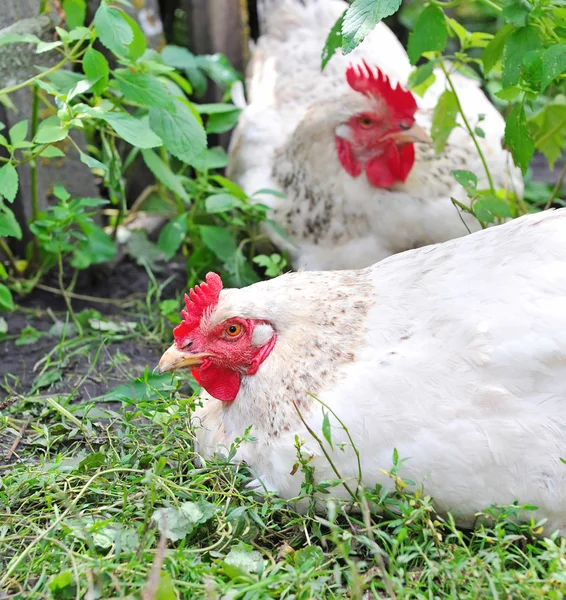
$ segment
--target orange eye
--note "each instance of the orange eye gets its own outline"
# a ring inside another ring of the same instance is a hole
[[[233,338],[238,336],[241,332],[242,330],[242,326],[238,323],[235,323],[228,325],[225,330],[225,332],[228,336]]]
[[[358,121],[361,127],[366,128],[370,128],[373,124],[373,120],[368,117],[363,116],[358,119]]]

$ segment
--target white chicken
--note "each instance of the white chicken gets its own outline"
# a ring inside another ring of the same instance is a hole
[[[532,503],[539,507],[534,516],[548,518],[547,534],[557,529],[566,535],[566,465],[559,460],[566,457],[566,209],[530,215],[459,239],[398,254],[360,271],[297,272],[241,289],[223,289],[219,276],[209,273],[205,283],[191,291],[183,321],[174,331],[175,342],[162,356],[158,369],[163,372],[190,365],[196,378],[204,388],[204,406],[197,412],[199,442],[205,455],[214,452],[217,445],[229,446],[251,426],[256,441],[240,445],[236,459],[246,461],[266,488],[288,499],[299,495],[303,475],[292,468],[296,461],[295,436],[306,441],[302,451],[310,453],[317,481],[335,478],[329,464],[298,415],[297,407],[310,428],[321,436],[323,414],[317,397],[345,424],[360,454],[364,487],[389,483],[380,469],[390,469],[394,447],[405,461],[401,475],[423,484],[441,512],[450,511],[464,526],[473,523],[475,513],[491,504]],[[342,477],[350,482],[357,477],[357,461],[350,442],[335,418],[331,416],[333,449],[327,450]],[[346,494],[342,488],[334,489],[334,495]]]
[[[254,199],[270,206],[273,220],[288,234],[289,242],[266,226],[266,232],[277,245],[288,250],[295,267],[313,270],[363,268],[394,253],[458,237],[480,228],[476,219],[455,209],[451,197],[467,204],[465,191],[454,180],[451,170],[467,169],[480,176],[479,187],[487,188],[484,169],[469,134],[460,126],[454,130],[444,151],[438,157],[428,139],[434,106],[447,85],[442,71],[436,69],[436,81],[421,99],[402,89],[407,83],[411,67],[405,50],[387,26],[381,22],[356,50],[345,57],[337,52],[321,74],[321,53],[330,30],[347,5],[337,0],[280,0],[268,14],[265,34],[259,39],[249,66],[247,86],[249,102],[232,137],[228,173],[250,196],[259,190],[272,189],[284,193],[285,198],[263,193]],[[454,72],[452,77],[464,110],[473,127],[477,125],[480,113],[486,116],[481,123],[486,138],[477,138],[488,161],[496,188],[506,188],[521,196],[524,188],[519,170],[514,167],[509,153],[501,148],[505,122],[474,81]]]

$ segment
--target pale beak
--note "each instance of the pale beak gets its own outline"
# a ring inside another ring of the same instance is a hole
[[[422,143],[431,144],[432,140],[429,134],[422,128],[415,123],[410,129],[396,133],[391,135],[391,137],[397,144],[416,143]]]
[[[178,369],[183,367],[192,366],[198,366],[202,364],[204,357],[213,356],[209,353],[191,353],[182,351],[177,348],[176,344],[173,345],[167,349],[160,359],[157,369],[160,374]]]

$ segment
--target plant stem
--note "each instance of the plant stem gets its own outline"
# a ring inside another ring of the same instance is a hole
[[[557,196],[561,188],[563,182],[566,175],[566,162],[561,171],[558,179],[544,208],[544,210],[549,209],[552,204]]]
[[[64,285],[63,278],[63,262],[61,252],[58,252],[58,280],[60,289],[69,313],[76,327],[79,334],[79,338],[83,336],[83,331],[81,326],[72,308],[71,302]]]
[[[38,217],[39,213],[39,199],[37,165],[36,158],[30,161],[31,197],[32,209],[31,222],[35,221]],[[32,104],[31,127],[31,139],[34,139],[38,129],[39,113],[39,98],[38,87],[34,85],[32,92]]]
[[[15,270],[15,259],[13,254],[7,243],[5,242],[3,238],[0,238],[0,250],[5,253],[12,266]]]

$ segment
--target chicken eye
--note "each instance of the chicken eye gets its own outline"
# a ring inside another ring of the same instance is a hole
[[[398,124],[400,129],[405,131],[410,129],[412,125],[406,122],[402,122]]]
[[[373,124],[373,123],[372,119],[366,116],[361,116],[358,120],[359,125],[363,128],[370,128]]]
[[[239,323],[234,323],[229,325],[225,328],[225,332],[228,336],[233,338],[238,336],[241,333],[242,327]]]

